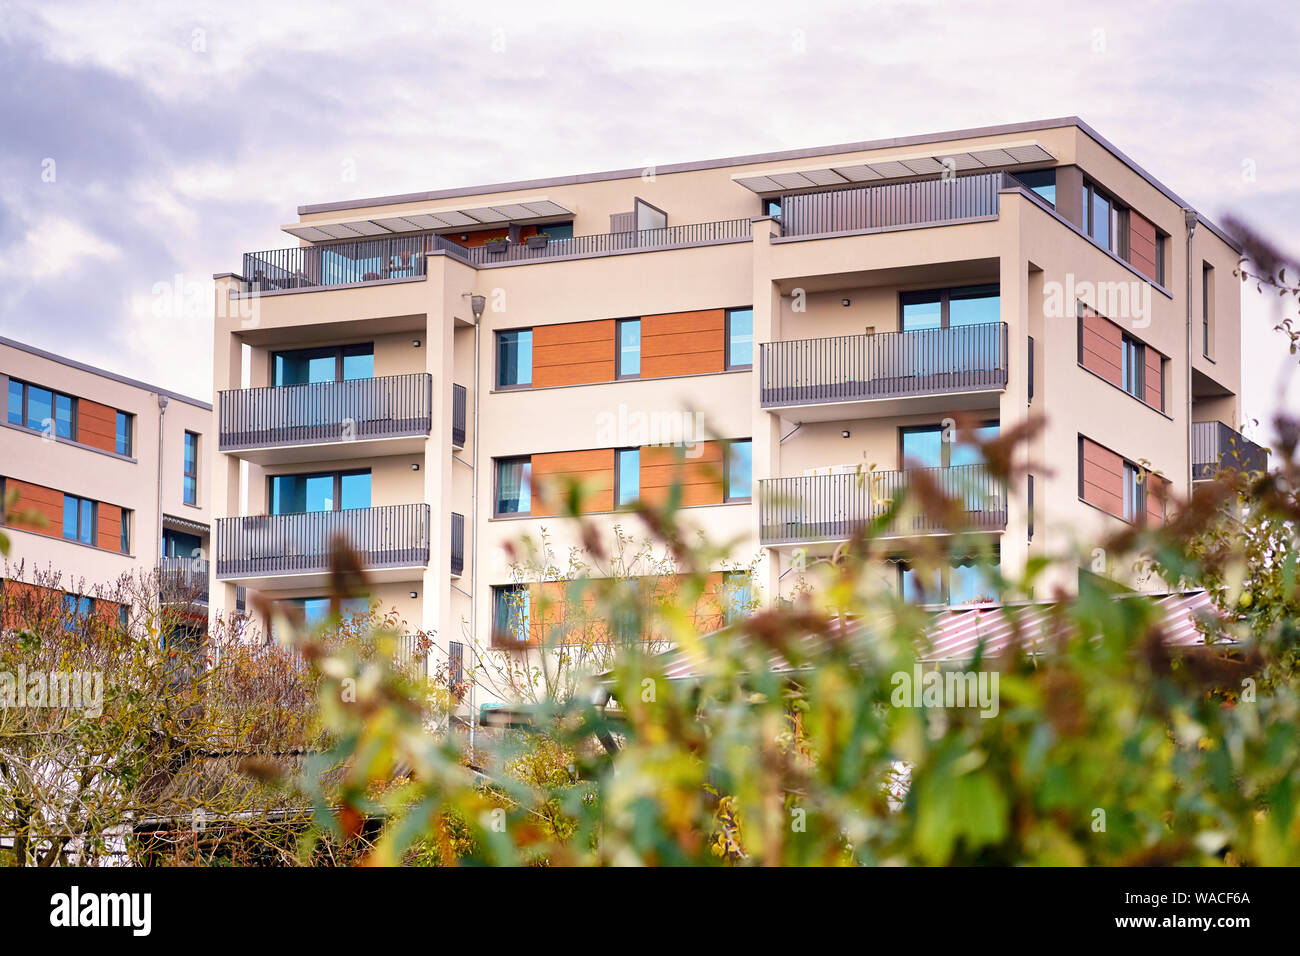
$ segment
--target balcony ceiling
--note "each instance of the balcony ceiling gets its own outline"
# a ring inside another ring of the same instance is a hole
[[[282,226],[282,230],[298,238],[313,242],[353,239],[444,229],[473,229],[486,226],[503,226],[573,215],[572,211],[550,199],[542,198],[468,208],[457,208],[409,214],[404,216],[390,216],[321,223],[295,223]]]
[[[734,181],[755,193],[762,194],[843,185],[851,185],[937,174],[945,170],[944,160],[951,158],[958,172],[985,169],[1003,168],[1056,161],[1055,157],[1035,141],[996,148],[976,151],[931,153],[874,162],[773,171],[760,175],[738,175],[732,177]]]

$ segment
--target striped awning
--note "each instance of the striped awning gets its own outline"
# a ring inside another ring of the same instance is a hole
[[[164,529],[206,537],[209,533],[209,526],[205,523],[164,513],[162,520]]]
[[[313,242],[371,237],[433,230],[462,229],[470,230],[488,226],[502,226],[572,216],[573,212],[562,205],[543,197],[493,205],[407,213],[400,216],[387,216],[331,222],[295,223],[282,226],[282,230],[298,238]]]
[[[1000,169],[1054,161],[1055,157],[1035,141],[982,150],[924,154],[894,159],[834,166],[808,167],[774,171],[758,175],[742,174],[731,177],[736,183],[758,194],[841,185],[852,185],[941,173],[948,169],[957,172],[987,169]]]
[[[983,640],[984,657],[1000,657],[1019,645],[1029,654],[1042,652],[1048,643],[1059,606],[1052,603],[1024,603],[951,609],[937,612],[927,632],[925,646],[918,648],[918,661],[937,663],[971,661]],[[1192,646],[1204,643],[1204,633],[1197,623],[1217,616],[1211,596],[1203,590],[1157,596],[1154,603],[1164,612],[1160,628],[1168,646]],[[663,653],[664,675],[669,679],[694,679],[708,671],[707,656],[700,650],[673,648]],[[779,653],[769,655],[769,666],[775,673],[792,669]],[[827,638],[810,635],[800,639],[811,652]],[[846,636],[851,638],[861,630],[851,621],[846,628]],[[736,640],[747,641],[743,634]],[[1128,595],[1115,598],[1125,600]]]

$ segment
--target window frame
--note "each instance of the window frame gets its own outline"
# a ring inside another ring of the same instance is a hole
[[[640,317],[632,317],[615,320],[615,380],[633,380],[641,378],[642,352],[643,342],[641,332],[642,321]],[[624,329],[632,325],[636,327],[637,340],[636,349],[637,370],[633,372],[626,372],[623,365],[624,351],[622,338]]]
[[[6,423],[37,434],[44,434],[43,428],[28,425],[30,402],[30,391],[34,388],[50,394],[50,420],[54,422],[54,437],[78,443],[79,427],[79,397],[15,377],[9,377],[10,389],[16,384],[20,389],[19,410],[20,422],[10,421],[8,404],[10,396],[6,393]],[[58,431],[58,401],[63,398],[70,404],[69,425],[70,435],[61,435]]]
[[[369,355],[372,359],[372,379],[373,375],[374,342],[372,340],[333,346],[310,347],[275,351],[271,353],[268,371],[271,386],[281,388],[304,384],[330,384],[328,383],[295,383],[279,385],[276,382],[276,372],[277,360],[289,356],[318,357],[327,357],[332,354],[335,360],[334,383],[344,382],[344,358],[360,355]]]
[[[115,418],[115,452],[126,457],[133,457],[134,441],[134,414],[118,409]],[[125,451],[122,447],[124,437]]]
[[[973,442],[953,441],[942,441],[944,425],[940,422],[897,426],[898,471],[909,471],[904,451],[904,435],[910,433],[940,431],[941,464],[937,466],[926,465],[911,466],[916,469],[953,467],[951,461],[953,448],[963,445],[975,446]],[[1000,433],[1000,419],[982,419],[975,425],[975,429],[988,428],[998,428]]]
[[[747,570],[723,570],[722,575],[721,589],[726,600],[726,605],[723,609],[723,617],[726,624],[731,625],[749,616],[750,612],[748,608],[742,609],[736,607],[737,602],[734,597],[743,594],[746,606],[753,602],[753,575]],[[743,583],[738,586],[731,583],[739,579],[743,579]]]
[[[199,497],[198,478],[199,474],[200,434],[186,429],[183,434],[182,457],[183,476],[182,481],[182,500],[185,504],[197,507]],[[190,470],[189,452],[192,438],[193,449],[192,464],[194,470]]]
[[[519,327],[508,329],[502,329],[494,331],[493,350],[493,359],[494,369],[493,382],[495,391],[504,391],[525,390],[533,388],[533,381],[535,368],[534,355],[534,343],[533,339],[534,327]],[[506,335],[527,333],[529,337],[529,348],[528,379],[527,383],[503,384],[502,379],[501,347],[502,337]]]
[[[62,535],[63,539],[97,548],[98,501],[71,494],[65,492],[63,496],[63,528]],[[72,536],[67,535],[67,523],[69,501],[76,502],[77,519],[76,524],[76,534]],[[89,514],[89,530],[90,540],[83,539],[81,535],[82,528],[83,506],[88,506]]]
[[[131,554],[130,543],[131,545],[130,522],[132,512],[128,509],[121,507],[120,512],[121,533],[120,544],[121,553],[126,554]]]
[[[753,358],[755,349],[753,319],[753,306],[728,308],[725,313],[724,330],[724,367],[727,371],[752,370],[754,366]],[[732,359],[732,326],[734,313],[748,312],[750,321],[750,363],[735,363]]]
[[[1093,180],[1085,176],[1082,181],[1081,231],[1095,244],[1128,262],[1127,221],[1128,206],[1122,203],[1108,190],[1100,186]],[[1093,199],[1098,196],[1108,205],[1108,243],[1099,242],[1094,235],[1094,216]]]
[[[951,301],[954,294],[967,294],[982,290],[994,290],[993,295],[999,299],[999,317],[1000,315],[1000,282],[994,282],[901,291],[898,296],[897,327],[899,331],[933,331],[951,328]],[[940,323],[937,329],[907,330],[905,326],[905,309],[908,304],[923,304],[932,300],[933,296],[940,306]],[[1000,316],[997,322],[1001,323]]]
[[[1212,351],[1211,347],[1213,324],[1213,301],[1214,267],[1203,259],[1202,264],[1202,353],[1204,358],[1212,360]]]
[[[633,503],[640,498],[640,447],[635,447],[614,448],[614,507],[617,509]],[[629,500],[624,500],[622,456],[626,454],[636,454],[636,464],[637,486],[635,494]]]
[[[530,644],[531,632],[531,596],[528,584],[492,585],[492,631],[494,635],[513,635],[518,646]],[[511,607],[506,604],[509,594],[524,594],[524,599],[521,604]],[[522,619],[511,620],[522,608]],[[503,626],[503,612],[506,619]],[[523,637],[519,637],[521,630]]]
[[[493,518],[499,518],[518,517],[531,515],[531,507],[533,499],[532,488],[532,455],[523,456],[506,456],[493,459]],[[499,507],[501,503],[501,482],[503,467],[510,464],[521,464],[526,469],[520,487],[528,487],[528,511],[501,511]]]
[[[269,515],[317,514],[336,513],[346,510],[367,510],[365,509],[342,509],[342,478],[363,474],[371,476],[373,492],[373,471],[369,467],[334,471],[284,472],[267,476],[266,507]],[[308,478],[332,477],[333,481],[331,493],[333,506],[329,511],[278,512],[270,510],[274,507],[274,481],[279,478]],[[373,501],[368,507],[373,507]]]
[[[729,503],[749,502],[753,500],[753,446],[752,438],[745,439],[731,439],[723,442],[723,503]],[[731,496],[732,472],[733,468],[732,457],[732,448],[738,445],[749,445],[749,483],[748,494],[743,496]]]

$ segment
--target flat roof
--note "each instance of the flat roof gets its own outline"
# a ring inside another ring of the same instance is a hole
[[[172,398],[209,411],[213,410],[211,404],[189,396],[140,381],[60,355],[36,347],[4,336],[0,336],[0,344],[85,372],[99,376],[113,381]]]
[[[1186,202],[1098,133],[1077,115],[1050,119],[872,140],[844,144],[771,152],[656,166],[656,174],[672,174],[760,163],[804,159],[836,154],[929,144],[951,140],[1003,135],[1074,126],[1084,132],[1173,202],[1184,208],[1190,208]],[[645,170],[639,167],[558,177],[507,182],[342,201],[300,205],[297,209],[299,216],[380,206],[432,201],[491,193],[590,183],[640,177]],[[1235,250],[1241,252],[1241,245],[1211,221],[1197,212],[1197,220]]]

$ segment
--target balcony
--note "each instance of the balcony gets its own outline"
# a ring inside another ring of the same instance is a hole
[[[1008,333],[1005,322],[944,328],[771,342],[760,344],[760,406],[775,410],[799,410],[797,421],[827,421],[896,413],[905,409],[918,412],[983,407],[996,403],[997,394],[1007,387]],[[914,401],[926,397],[936,399],[928,404]]]
[[[451,513],[451,539],[450,572],[453,577],[458,577],[463,573],[464,559],[464,515],[457,513]]]
[[[243,255],[242,275],[252,290],[262,292],[305,291],[329,287],[359,285],[422,278],[427,274],[427,254],[441,251],[474,268],[524,264],[568,258],[586,258],[703,245],[749,241],[752,234],[750,218],[736,219],[544,240],[500,242],[468,247],[436,234],[393,236],[247,253]]]
[[[160,598],[163,604],[190,604],[206,606],[209,600],[209,563],[207,559],[183,556],[165,556],[160,559],[158,567]]]
[[[418,578],[430,559],[429,505],[425,504],[404,504],[340,511],[221,518],[216,521],[216,577],[225,580],[235,580],[265,588],[305,586],[322,587],[328,583],[330,551],[333,541],[340,535],[358,555],[371,581],[400,581]]]
[[[1211,480],[1220,469],[1247,472],[1265,472],[1268,466],[1268,452],[1261,447],[1221,422],[1201,422],[1192,424],[1192,459],[1193,481]]]
[[[882,538],[947,533],[966,530],[997,531],[1007,527],[1007,490],[1004,482],[991,475],[983,465],[964,465],[951,467],[793,477],[759,481],[760,543],[773,546],[848,539],[857,528],[881,517],[921,471],[948,497],[965,503],[965,513],[959,527],[945,527],[942,518],[910,512],[897,516],[879,533]]]
[[[1000,171],[952,178],[839,189],[781,196],[782,237],[828,236],[884,231],[918,226],[975,221],[997,217],[999,207],[998,191],[1020,185],[1009,175]]]
[[[467,410],[466,389],[463,385],[453,384],[452,401],[452,444],[454,448],[463,448],[465,443]]]
[[[224,391],[219,396],[219,450],[260,464],[361,457],[377,454],[395,454],[421,451],[431,428],[432,377],[427,372],[377,378]]]

